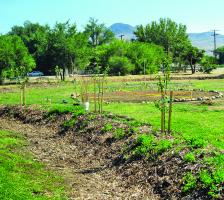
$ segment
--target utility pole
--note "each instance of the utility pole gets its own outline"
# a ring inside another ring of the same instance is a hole
[[[219,30],[213,30],[213,34],[211,36],[215,37],[214,38],[214,47],[213,54],[215,58],[217,58],[216,47],[217,49],[216,36],[218,35],[220,35],[215,32]]]
[[[126,35],[122,34],[118,37],[122,38],[120,39],[123,40],[123,37]]]

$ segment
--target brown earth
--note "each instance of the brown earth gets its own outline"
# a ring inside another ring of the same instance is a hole
[[[0,107],[0,129],[15,131],[20,133],[26,137],[29,143],[27,147],[35,156],[37,160],[46,164],[48,168],[56,171],[64,177],[70,189],[68,190],[69,199],[84,200],[84,199],[111,200],[115,199],[128,200],[152,200],[156,199],[169,200],[177,199],[186,200],[204,200],[209,199],[206,189],[196,188],[190,193],[186,194],[181,191],[183,184],[182,176],[189,171],[197,173],[197,171],[206,167],[201,162],[191,163],[186,163],[182,157],[191,149],[185,148],[176,153],[171,149],[159,155],[152,155],[148,158],[129,159],[123,156],[128,155],[130,151],[134,146],[138,134],[134,133],[130,134],[130,125],[126,122],[136,122],[130,118],[109,114],[102,115],[90,114],[80,116],[76,119],[76,123],[71,127],[67,129],[61,125],[66,121],[72,118],[71,114],[65,114],[53,115],[46,117],[46,112],[29,108],[22,108],[16,107]],[[152,128],[149,124],[140,124],[138,133],[144,133],[153,134],[160,139],[174,140],[172,135],[167,134],[161,137],[161,134],[153,133]],[[118,128],[122,128],[126,133],[125,138],[119,140],[114,138],[114,133]],[[102,131],[107,123],[113,124],[113,131]],[[197,159],[202,161],[204,153],[198,155]]]
[[[18,132],[25,136],[29,144],[27,147],[34,155],[37,160],[46,164],[48,168],[56,171],[65,178],[66,183],[68,184],[70,188],[68,192],[69,199],[86,200],[95,200],[130,199],[139,199],[150,200],[159,199],[157,195],[153,194],[152,188],[143,189],[140,185],[132,185],[128,187],[122,179],[122,177],[117,174],[115,168],[109,167],[111,158],[106,159],[104,156],[99,156],[95,151],[95,145],[90,143],[87,145],[85,138],[79,137],[72,137],[72,135],[62,137],[58,135],[57,125],[55,124],[52,126],[37,124],[25,124],[19,120],[11,119],[7,117],[0,117],[0,129]],[[38,116],[33,113],[35,118]]]
[[[115,92],[106,92],[104,95],[104,101],[109,102],[118,102],[116,101],[125,102],[138,102],[149,101],[149,102],[160,99],[161,98],[161,94],[157,91],[117,91]],[[173,98],[177,98],[180,99],[184,98],[189,99],[196,98],[194,99],[206,97],[210,98],[213,96],[217,95],[218,94],[213,92],[197,91],[174,91],[173,94]],[[91,94],[90,97],[91,100],[93,100],[95,95]]]

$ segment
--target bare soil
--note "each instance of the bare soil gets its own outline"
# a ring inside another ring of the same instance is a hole
[[[137,122],[132,119],[127,117],[108,114],[101,115],[91,114],[82,115],[77,118],[75,124],[67,129],[62,125],[66,121],[73,119],[71,114],[64,114],[54,115],[46,117],[46,111],[38,110],[32,108],[6,107],[0,107],[0,129],[10,130],[20,133],[26,137],[29,145],[27,147],[35,156],[37,160],[45,163],[48,168],[56,171],[65,178],[66,183],[69,187],[68,193],[69,199],[84,200],[84,199],[111,200],[115,199],[128,200],[172,200],[176,199],[187,200],[205,200],[210,199],[205,189],[197,188],[189,193],[182,193],[183,182],[182,177],[187,171],[196,172],[207,167],[200,162],[196,163],[186,163],[183,158],[186,153],[191,150],[186,147],[176,153],[171,149],[154,157],[153,154],[148,158],[126,159],[125,157],[133,146],[138,134],[130,134],[130,122]],[[113,131],[104,131],[104,126],[109,123],[112,124],[114,131],[121,127],[126,133],[125,138],[115,140]],[[161,134],[154,133],[150,124],[139,124],[139,133],[144,133],[153,134],[161,139]],[[172,135],[166,134],[163,139],[173,140]],[[197,159],[203,159],[205,153],[201,153]]]
[[[161,94],[157,91],[119,91],[115,92],[106,92],[104,95],[104,100],[108,102],[136,102],[149,101],[149,102],[160,99],[161,98]],[[217,95],[217,94],[213,92],[197,91],[186,91],[183,90],[179,91],[174,91],[173,96],[173,98],[179,98],[177,99],[184,98],[188,99],[197,98],[201,98],[206,97],[210,98],[213,96]],[[94,95],[90,95],[91,100],[92,99],[94,99]]]

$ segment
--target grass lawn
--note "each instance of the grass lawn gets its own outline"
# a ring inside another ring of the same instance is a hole
[[[224,149],[224,128],[223,124],[224,120],[224,101],[220,100],[213,106],[205,106],[198,103],[193,104],[191,103],[178,103],[174,104],[173,113],[172,128],[175,132],[183,134],[184,137],[188,135],[199,135],[217,147]],[[50,85],[46,83],[41,85],[33,85],[27,88],[27,104],[36,104],[48,109],[55,106],[68,107],[72,107],[72,100],[70,96],[75,90],[74,83],[63,83]],[[160,114],[159,110],[155,108],[154,103],[147,104],[133,103],[113,103],[108,105],[104,105],[104,110],[133,117],[139,120],[151,123],[155,128],[159,128],[160,119]],[[180,86],[189,86],[193,88],[208,90],[213,90],[224,91],[224,79],[211,79],[209,80],[190,80],[172,81],[172,84]],[[0,88],[0,92],[3,87],[7,88],[0,94],[0,104],[19,104],[20,98],[20,92],[17,86],[4,86]],[[111,87],[119,87],[122,83],[117,82],[113,83],[107,83]],[[63,99],[67,100],[69,104],[62,104]],[[132,85],[136,84],[139,88],[139,82],[131,83]],[[52,103],[47,102],[46,98],[51,99]],[[156,82],[150,82],[154,86]]]
[[[201,137],[208,141],[215,146],[224,149],[224,124],[223,126],[224,118],[224,107],[222,110],[218,110],[219,106],[215,106],[214,110],[210,107],[198,104],[183,103],[179,104],[175,103],[173,108],[172,129],[178,134],[182,134],[185,138],[189,135],[193,136],[193,135]],[[119,114],[130,116],[140,121],[147,122],[151,123],[155,128],[160,128],[160,114],[159,110],[155,107],[153,103],[147,104],[123,103],[112,103],[114,104],[105,105],[104,110]]]
[[[61,177],[57,176],[48,170],[41,164],[33,160],[32,156],[27,153],[24,147],[25,145],[25,140],[20,136],[14,133],[8,132],[9,131],[0,130],[0,189],[0,199],[3,200],[57,200],[61,200],[66,199],[64,190],[63,181]]]

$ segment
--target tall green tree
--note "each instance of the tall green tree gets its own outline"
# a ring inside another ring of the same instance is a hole
[[[196,68],[197,64],[199,64],[201,61],[204,55],[204,52],[206,51],[202,50],[198,49],[198,48],[191,45],[187,46],[186,46],[181,54],[182,59],[190,66],[192,74],[194,74],[196,72]]]
[[[48,68],[47,70],[48,64],[47,52],[50,28],[48,25],[41,25],[38,23],[31,23],[30,21],[26,21],[23,25],[24,26],[13,26],[10,32],[8,33],[11,35],[15,35],[19,36],[27,47],[29,51],[30,54],[32,55],[36,62],[37,66],[38,69],[46,73],[48,73]]]
[[[4,78],[4,75],[10,77],[15,77],[24,76],[35,67],[35,62],[33,58],[29,53],[27,48],[24,44],[20,37],[17,36],[3,35],[1,36],[0,37],[0,83],[2,83]]]
[[[224,64],[224,46],[217,48],[216,53],[218,56],[218,63],[220,64]]]
[[[88,46],[88,39],[86,35],[82,33],[77,32],[76,26],[75,24],[71,24],[68,22],[64,23],[56,23],[54,27],[51,31],[49,35],[49,37],[48,54],[51,59],[51,63],[48,65],[53,66],[60,66],[63,70],[63,80],[65,79],[65,75],[69,73],[72,73],[75,68],[83,69],[88,63],[90,51],[90,49]]]
[[[179,48],[179,45],[184,44],[189,42],[188,36],[186,30],[186,26],[181,24],[178,24],[170,19],[163,19],[161,18],[158,22],[154,21],[150,23],[145,26],[141,25],[137,26],[135,33],[136,36],[138,41],[142,42],[151,43],[162,46],[167,54],[168,54],[175,58],[176,54],[176,50],[177,52]]]
[[[85,30],[84,32],[88,35],[90,40],[90,45],[91,43],[92,47],[97,47],[99,45],[110,42],[113,38],[114,40],[114,33],[108,28],[103,24],[98,22],[98,20],[93,18],[90,18],[88,23],[85,28]]]
[[[163,48],[157,45],[139,42],[130,42],[116,39],[109,43],[110,44],[105,44],[97,47],[96,50],[99,60],[99,62],[103,70],[105,67],[109,67],[110,71],[114,73],[115,70],[118,75],[118,70],[123,71],[119,74],[131,73],[138,74],[150,74],[154,73],[158,71],[162,65],[165,55]],[[120,63],[122,67],[117,68],[117,63]],[[111,69],[116,66],[116,70]],[[127,68],[125,67],[129,68],[127,70],[122,68]],[[119,56],[122,59],[118,59]]]
[[[201,60],[200,64],[201,68],[200,70],[205,73],[212,73],[210,72],[218,67],[218,60],[213,56],[211,56],[205,55]]]
[[[162,66],[163,61],[166,56],[164,51],[163,48],[157,45],[145,43],[137,42],[133,42],[132,44],[131,42],[127,52],[127,55],[132,62],[135,66],[134,74],[151,74],[155,73],[159,71],[161,66]]]

